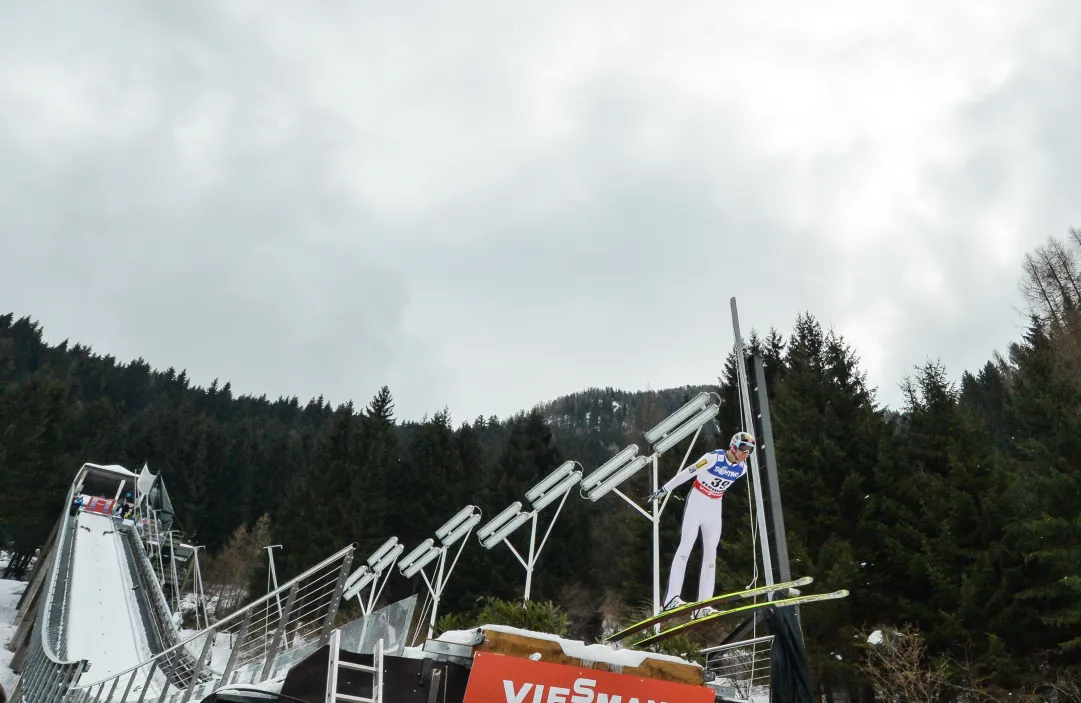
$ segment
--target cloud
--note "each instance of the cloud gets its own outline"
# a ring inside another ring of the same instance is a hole
[[[1016,277],[1023,252],[1077,223],[1079,101],[1066,87],[1077,74],[1081,10],[1067,3],[842,3],[725,7],[688,3],[421,3],[195,3],[169,8],[114,1],[91,9],[34,4],[0,9],[0,306],[41,319],[49,336],[91,343],[100,352],[188,369],[196,381],[231,380],[238,391],[365,402],[384,383],[391,384],[401,416],[414,419],[448,405],[456,420],[511,412],[585,386],[660,387],[715,379],[732,342],[728,298],[738,296],[743,329],[788,328],[807,309],[855,343],[883,400],[896,404],[901,373],[928,358],[941,357],[953,374],[976,366],[1018,335]]]

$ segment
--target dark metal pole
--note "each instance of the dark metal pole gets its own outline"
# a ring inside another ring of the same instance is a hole
[[[774,557],[773,563],[777,571],[778,581],[792,581],[778,475],[778,466],[772,428],[763,361],[759,355],[754,355],[753,360],[754,377],[757,405],[755,417],[760,440],[758,444],[760,452],[764,454],[767,493],[766,510],[772,533],[771,548]]]
[[[291,616],[299,588],[299,581],[293,583],[289,591],[285,607],[274,636],[273,643],[270,650],[268,651],[264,666],[258,679],[259,684],[265,680],[272,672],[277,655],[288,625],[288,620]]]
[[[332,629],[338,611],[345,582],[348,578],[353,552],[351,548],[346,554],[343,560],[327,614],[322,626],[318,646],[323,647],[329,640],[329,636]]]
[[[235,666],[239,652],[244,643],[250,622],[252,609],[250,607],[245,614],[240,626],[229,657],[228,662],[220,679],[214,687],[214,691],[226,684]]]

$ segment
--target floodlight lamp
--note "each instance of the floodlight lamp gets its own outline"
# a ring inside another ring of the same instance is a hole
[[[532,505],[534,510],[541,510],[562,496],[581,480],[581,471],[574,471],[565,477],[563,481],[545,493],[532,500]]]
[[[566,462],[524,494],[528,500],[533,502],[549,488],[557,483],[573,469],[575,462],[572,460]]]
[[[435,534],[438,539],[443,540],[446,536],[452,532],[461,524],[468,519],[475,511],[479,512],[476,506],[468,505],[460,511],[452,518],[437,529]]]
[[[679,428],[669,434],[654,445],[654,450],[657,454],[661,454],[673,446],[699,428],[718,414],[720,407],[716,404],[712,404],[684,424]]]
[[[385,571],[387,567],[395,561],[401,554],[404,550],[404,545],[399,544],[392,550],[384,555],[382,559],[373,566],[372,569],[376,574],[380,574]]]
[[[702,392],[653,428],[645,433],[644,437],[647,442],[652,444],[693,414],[705,407],[709,399],[710,393]]]
[[[372,572],[366,564],[361,566],[350,575],[343,586],[346,591],[350,590],[354,584],[363,579],[365,575],[367,575]]]
[[[649,457],[639,457],[599,485],[592,489],[587,495],[590,500],[594,502],[628,479],[645,465],[649,461]]]
[[[376,578],[376,574],[369,571],[365,571],[363,576],[346,589],[343,594],[343,599],[347,600],[356,596],[368,585]]]
[[[532,516],[532,513],[519,513],[514,519],[507,523],[495,532],[488,535],[480,542],[485,549],[490,549],[529,520]]]
[[[397,537],[392,537],[381,546],[366,560],[369,567],[373,567],[376,563],[381,561],[384,556],[391,551],[398,545],[398,541]]]
[[[428,538],[405,557],[399,561],[398,566],[400,570],[404,573],[408,567],[412,565],[416,560],[425,555],[434,548],[434,539]]]
[[[483,527],[477,533],[478,538],[482,541],[489,535],[515,516],[520,513],[522,505],[521,501],[517,501],[511,505],[491,520]]]
[[[417,560],[406,569],[401,572],[405,578],[411,578],[428,564],[442,554],[444,550],[437,548],[433,548]]]
[[[619,468],[636,456],[639,450],[637,445],[633,444],[624,449],[588,476],[582,480],[582,489],[589,490],[604,480]]]
[[[441,540],[444,547],[449,547],[460,539],[471,530],[480,522],[481,516],[479,512],[474,514],[461,524],[451,533]]]

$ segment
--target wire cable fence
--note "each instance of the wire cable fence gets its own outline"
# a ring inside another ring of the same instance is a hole
[[[143,548],[140,536],[134,526],[123,525],[119,528],[126,553],[132,558],[133,576],[140,585],[141,600],[147,606],[146,623],[148,639],[151,643],[151,652],[155,654],[169,653],[162,663],[163,671],[175,685],[186,685],[195,664],[194,655],[185,648],[177,648],[181,638],[173,621],[157,578]]]
[[[74,484],[69,490],[58,530],[57,539],[52,550],[48,589],[35,617],[35,622],[21,679],[11,698],[11,703],[58,703],[66,700],[73,684],[77,681],[87,666],[87,660],[66,661],[63,657],[72,566],[75,522],[71,517],[69,510],[74,498]]]
[[[727,689],[727,692],[742,700],[768,700],[770,691],[771,655],[773,636],[770,635],[700,650],[699,653],[705,655],[705,673],[710,686],[716,689]]]
[[[196,696],[199,700],[226,684],[257,684],[276,677],[282,653],[316,642],[319,647],[328,642],[356,545],[350,545],[265,596],[148,660],[112,677],[89,685],[72,687],[63,703],[186,703]]]

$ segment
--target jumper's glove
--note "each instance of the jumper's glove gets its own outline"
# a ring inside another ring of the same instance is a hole
[[[663,487],[648,495],[647,502],[652,502],[666,495],[667,491]]]

